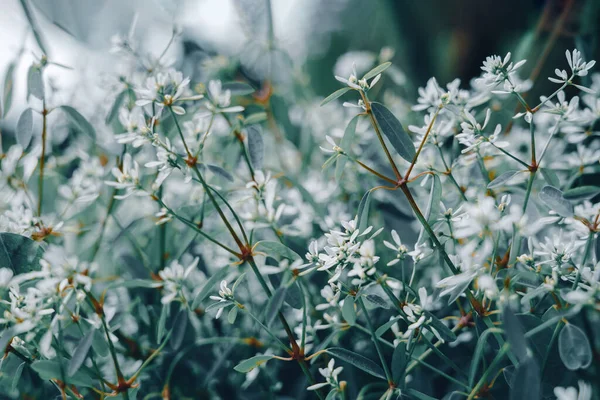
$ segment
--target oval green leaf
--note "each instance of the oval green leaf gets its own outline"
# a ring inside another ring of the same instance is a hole
[[[415,148],[413,142],[406,132],[397,118],[393,115],[391,111],[382,104],[375,102],[371,102],[371,110],[379,127],[382,132],[388,139],[394,148],[402,158],[409,162],[412,162],[416,154]]]
[[[370,374],[371,375],[381,379],[386,379],[384,371],[381,367],[371,360],[361,355],[346,349],[337,347],[333,347],[326,350],[326,352],[333,356],[351,364],[356,367]]]

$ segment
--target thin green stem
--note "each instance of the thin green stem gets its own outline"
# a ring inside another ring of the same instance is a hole
[[[372,340],[375,346],[377,352],[385,374],[387,380],[390,385],[394,383],[393,378],[389,369],[381,348],[379,343],[377,335],[375,333],[375,329],[369,317],[368,312],[364,304],[363,298],[359,296],[357,299],[360,307],[364,314],[365,318],[367,322],[367,325],[372,337]]]

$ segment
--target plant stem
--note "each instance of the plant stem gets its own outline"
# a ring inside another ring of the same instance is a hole
[[[39,217],[42,213],[43,201],[44,174],[45,160],[46,149],[47,133],[47,117],[48,111],[46,108],[46,103],[44,98],[42,104],[42,152],[40,158],[40,166],[38,186],[38,206],[37,211]],[[25,7],[24,2],[23,5]]]
[[[385,374],[387,380],[390,385],[394,384],[392,375],[391,374],[379,343],[377,335],[375,334],[375,330],[371,321],[369,317],[368,312],[364,304],[363,298],[359,296],[357,299],[360,307],[362,310],[366,319],[368,328],[371,334],[373,343],[374,343],[377,352]]]
[[[429,124],[426,132],[413,159],[405,175],[404,180],[408,181],[411,173],[425,144],[428,138],[428,136],[439,113],[443,106],[439,106],[436,111],[432,119]]]

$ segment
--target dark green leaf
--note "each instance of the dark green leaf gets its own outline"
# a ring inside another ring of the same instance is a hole
[[[590,343],[584,331],[572,323],[568,323],[560,332],[558,344],[560,357],[567,369],[571,370],[584,369],[590,366],[592,359],[592,352]]]
[[[401,318],[399,317],[395,317],[397,318],[394,318],[382,325],[375,331],[375,335],[379,337],[382,336],[385,332],[391,328],[391,326],[398,322]]]
[[[344,301],[344,303],[342,307],[342,316],[346,322],[350,325],[355,325],[356,321],[356,312],[354,302],[354,297],[350,296],[347,296]]]
[[[478,370],[480,359],[482,359],[484,355],[485,348],[487,344],[487,338],[492,334],[501,332],[498,328],[489,328],[482,333],[479,337],[471,362],[469,378],[469,386],[473,386],[475,382],[476,375]]]
[[[263,169],[264,149],[264,144],[262,135],[260,129],[258,125],[252,125],[247,127],[248,150],[250,161],[252,165],[255,169],[261,170]]]
[[[400,342],[395,348],[393,353],[391,366],[392,374],[393,379],[396,384],[399,384],[404,375],[407,365],[407,360],[404,343]]]
[[[525,333],[517,317],[509,306],[505,306],[502,315],[505,333],[508,341],[511,347],[511,350],[521,363],[528,356],[527,343],[524,335]]]
[[[368,302],[376,307],[384,308],[385,309],[390,309],[390,306],[388,302],[380,296],[375,294],[367,294],[364,299],[368,301]]]
[[[33,135],[33,113],[31,108],[27,108],[27,109],[23,111],[18,120],[16,128],[16,140],[19,145],[25,150],[26,150],[30,143]]]
[[[348,87],[344,87],[342,88],[337,90],[325,98],[320,104],[320,106],[323,106],[334,100],[335,100],[350,90],[350,88]]]
[[[237,372],[247,373],[251,371],[261,365],[272,359],[272,356],[266,355],[258,355],[245,360],[244,360],[234,367],[234,370],[239,371]]]
[[[386,379],[384,371],[381,367],[371,360],[359,354],[353,352],[344,348],[334,347],[326,350],[329,354],[341,360],[345,361],[366,372],[374,376],[385,380]]]
[[[568,200],[577,201],[590,199],[594,197],[600,193],[600,187],[596,186],[582,186],[577,188],[569,189],[563,193],[563,197]]]
[[[62,379],[60,361],[55,359],[53,360],[44,360],[34,361],[30,366],[43,380]],[[84,387],[92,387],[95,382],[88,374],[78,371],[73,376],[69,376],[66,383]],[[63,364],[67,361],[63,359]]]
[[[172,349],[176,350],[180,348],[182,343],[185,336],[186,331],[188,323],[188,313],[186,307],[182,307],[174,321],[171,329],[173,333],[170,339],[170,343],[169,344]]]
[[[13,377],[12,385],[11,388],[13,391],[16,390],[17,387],[23,370],[26,363],[24,362],[22,362],[17,368]]]
[[[372,78],[376,76],[384,71],[392,65],[392,63],[390,62],[386,62],[384,63],[379,65],[372,69],[363,76],[363,79],[367,80]]]
[[[64,105],[60,107],[65,113],[68,117],[70,121],[77,129],[93,139],[95,139],[96,135],[95,129],[93,127],[80,113],[71,106]]]
[[[530,400],[539,400],[541,395],[541,380],[539,367],[533,357],[526,357],[519,363],[511,380],[510,400],[521,400],[525,399]]]
[[[214,290],[216,285],[227,275],[228,271],[228,267],[223,267],[217,271],[214,275],[209,278],[200,291],[196,296],[192,304],[192,310],[197,309],[203,300],[208,296],[210,292]]]
[[[408,394],[414,397],[411,397],[420,400],[435,400],[435,398],[430,396],[411,388],[408,388],[404,391]]]
[[[41,269],[39,262],[43,254],[43,249],[38,243],[29,238],[16,234],[3,232],[5,233],[0,233],[0,266],[11,268],[15,275],[33,271],[37,271]]]
[[[456,340],[456,336],[454,332],[448,328],[445,324],[429,311],[424,311],[425,315],[427,315],[427,319],[431,319],[429,324],[436,329],[442,339],[447,342],[452,342]]]
[[[157,343],[160,343],[165,333],[165,328],[167,319],[170,309],[170,304],[163,304],[161,309],[161,313],[157,324]]]
[[[572,217],[574,214],[573,205],[566,199],[564,197],[562,192],[554,187],[548,185],[543,187],[539,194],[540,200],[550,208],[556,212],[563,217]]]
[[[266,310],[265,316],[266,326],[268,327],[272,324],[283,304],[287,290],[286,286],[282,286],[277,288],[270,299],[267,305]]]
[[[67,373],[69,377],[73,376],[79,369],[84,362],[92,345],[95,329],[91,329],[81,340],[80,342],[74,350],[72,357],[68,365]]]
[[[265,253],[268,256],[273,257],[273,255],[277,255],[284,258],[288,259],[291,261],[298,259],[302,259],[302,257],[292,250],[283,244],[279,242],[273,241],[259,241],[255,246],[255,250]]]
[[[92,345],[94,352],[98,354],[101,357],[106,357],[109,352],[108,344],[107,344],[105,335],[99,330],[94,330]]]
[[[405,131],[398,119],[383,105],[376,102],[372,102],[371,105],[372,112],[382,133],[386,136],[394,148],[402,158],[411,163],[416,153],[414,145],[411,139]]]

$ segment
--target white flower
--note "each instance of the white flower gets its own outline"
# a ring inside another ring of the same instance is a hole
[[[510,82],[511,77],[516,71],[519,68],[526,62],[526,60],[522,60],[513,65],[511,61],[510,63],[511,54],[510,51],[503,59],[497,55],[487,57],[481,68],[484,72],[482,77],[480,78],[487,86],[496,86],[505,82]]]
[[[104,181],[107,185],[115,187],[118,189],[125,189],[125,194],[116,196],[115,199],[124,199],[132,195],[142,196],[148,194],[141,189],[139,178],[140,180],[139,166],[137,162],[132,159],[131,154],[125,154],[121,168],[114,167],[111,172],[116,179],[116,181]]]
[[[593,60],[586,63],[581,56],[581,52],[576,49],[574,49],[572,53],[568,50],[566,50],[565,54],[570,68],[574,75],[581,76],[586,76],[589,70],[597,63]]]
[[[185,302],[187,300],[183,288],[186,280],[190,274],[197,266],[199,261],[197,256],[187,268],[185,268],[176,260],[172,261],[169,266],[166,267],[158,273],[163,282],[163,296],[161,300],[162,304],[167,304],[175,300],[180,300]]]
[[[217,301],[215,304],[219,305],[219,303],[223,303],[232,304],[234,298],[234,294],[232,290],[227,285],[227,280],[221,280],[219,288],[219,296],[210,295],[210,299]],[[217,313],[215,317],[217,319],[219,319],[227,305],[220,305]]]
[[[330,149],[328,149],[321,146],[320,147],[321,150],[326,153],[336,153],[343,154],[344,150],[336,144],[332,138],[326,134],[326,138],[327,142],[333,147]]]
[[[557,400],[591,400],[592,396],[592,388],[590,384],[588,384],[581,380],[579,380],[578,383],[579,389],[579,393],[576,388],[572,387],[565,388],[561,387],[554,387],[554,394],[557,398]]]
[[[208,92],[212,102],[208,104],[208,108],[212,111],[217,112],[227,113],[232,112],[240,112],[244,110],[244,107],[240,106],[231,106],[231,92],[229,89],[223,90],[221,81],[217,80],[211,80],[208,85]]]
[[[387,263],[387,266],[392,266],[404,259],[408,252],[408,248],[402,243],[398,234],[395,230],[392,230],[391,233],[394,244],[384,240],[383,244],[390,249],[396,252],[396,258],[391,261]]]
[[[308,387],[307,390],[317,390],[323,387],[327,386],[331,386],[335,388],[339,387],[338,376],[344,368],[340,367],[335,368],[335,360],[333,357],[329,362],[326,368],[319,368],[319,372],[326,380],[326,382],[320,383],[315,384]]]

